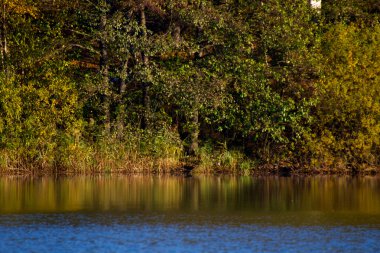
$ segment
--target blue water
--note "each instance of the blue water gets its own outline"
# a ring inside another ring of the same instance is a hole
[[[335,225],[331,226],[307,225],[277,225],[269,223],[250,223],[255,220],[239,222],[239,217],[234,217],[232,221],[226,220],[215,221],[204,216],[200,218],[195,214],[177,216],[161,214],[153,214],[137,215],[104,213],[96,214],[85,214],[67,213],[69,214],[0,215],[0,252],[7,252],[149,252],[306,252],[380,252],[380,229],[378,225]]]
[[[25,252],[176,252],[341,252],[380,253],[380,178],[322,177],[291,177],[287,178],[275,177],[194,177],[190,178],[153,176],[100,176],[95,177],[27,178],[0,177],[0,253]]]

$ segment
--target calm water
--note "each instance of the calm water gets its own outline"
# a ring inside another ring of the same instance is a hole
[[[380,252],[380,178],[322,177],[296,178],[290,177],[194,177],[190,178],[149,176],[95,176],[91,177],[38,178],[0,177],[0,252],[263,252]]]

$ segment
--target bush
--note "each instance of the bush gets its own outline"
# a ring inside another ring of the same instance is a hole
[[[315,120],[311,137],[310,148],[314,157],[314,163],[319,166],[335,166],[342,163],[350,167],[356,167],[360,164],[379,165],[380,123],[380,25],[370,28],[361,28],[353,24],[349,25],[338,24],[330,28],[323,37],[324,69],[325,77],[319,82],[319,102],[315,110]]]

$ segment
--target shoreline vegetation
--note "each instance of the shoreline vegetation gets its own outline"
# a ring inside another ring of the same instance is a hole
[[[58,0],[52,1],[6,0],[1,3],[0,48],[0,174],[170,173],[174,174],[219,173],[264,175],[268,174],[289,175],[337,174],[374,175],[380,172],[380,7],[378,0],[322,0],[322,7],[316,9],[306,0],[227,1],[211,0],[198,1],[122,0]]]
[[[108,139],[102,146],[88,146],[82,145],[65,149],[66,153],[62,153],[48,161],[37,160],[33,163],[24,161],[21,154],[13,154],[12,158],[5,153],[1,153],[1,159],[0,175],[24,175],[28,176],[61,175],[132,174],[154,174],[184,176],[197,175],[235,175],[268,176],[274,175],[281,176],[337,175],[368,176],[379,175],[380,168],[366,165],[359,169],[347,167],[343,165],[334,167],[312,167],[305,164],[301,165],[281,162],[277,163],[260,163],[248,157],[241,151],[206,149],[202,147],[196,156],[185,155],[181,146],[175,146],[171,143],[148,143],[147,149],[142,149],[135,146],[131,149],[126,148],[126,143]],[[137,140],[136,145],[142,144]]]

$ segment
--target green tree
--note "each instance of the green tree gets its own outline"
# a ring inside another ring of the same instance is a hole
[[[320,87],[319,102],[315,111],[316,119],[313,131],[314,142],[312,148],[316,158],[315,162],[327,166],[334,166],[338,164],[356,168],[363,164],[370,165],[378,165],[380,126],[379,121],[380,117],[379,76],[379,53],[380,29],[379,24],[373,28],[362,28],[353,24],[349,25],[337,24],[330,28],[323,38],[324,68],[325,77],[319,82]]]
[[[2,157],[8,157],[10,161],[9,165],[18,167],[25,163],[31,166],[48,167],[54,167],[54,163],[60,159],[59,148],[63,146],[68,149],[70,145],[76,145],[82,129],[82,122],[79,117],[80,104],[78,91],[74,81],[69,75],[70,65],[59,53],[65,51],[61,48],[63,39],[61,26],[50,19],[44,9],[38,8],[38,15],[33,15],[29,12],[15,12],[9,13],[8,20],[13,22],[7,22],[8,30],[7,37],[10,57],[7,63],[8,73],[2,72],[0,76],[0,141]]]

